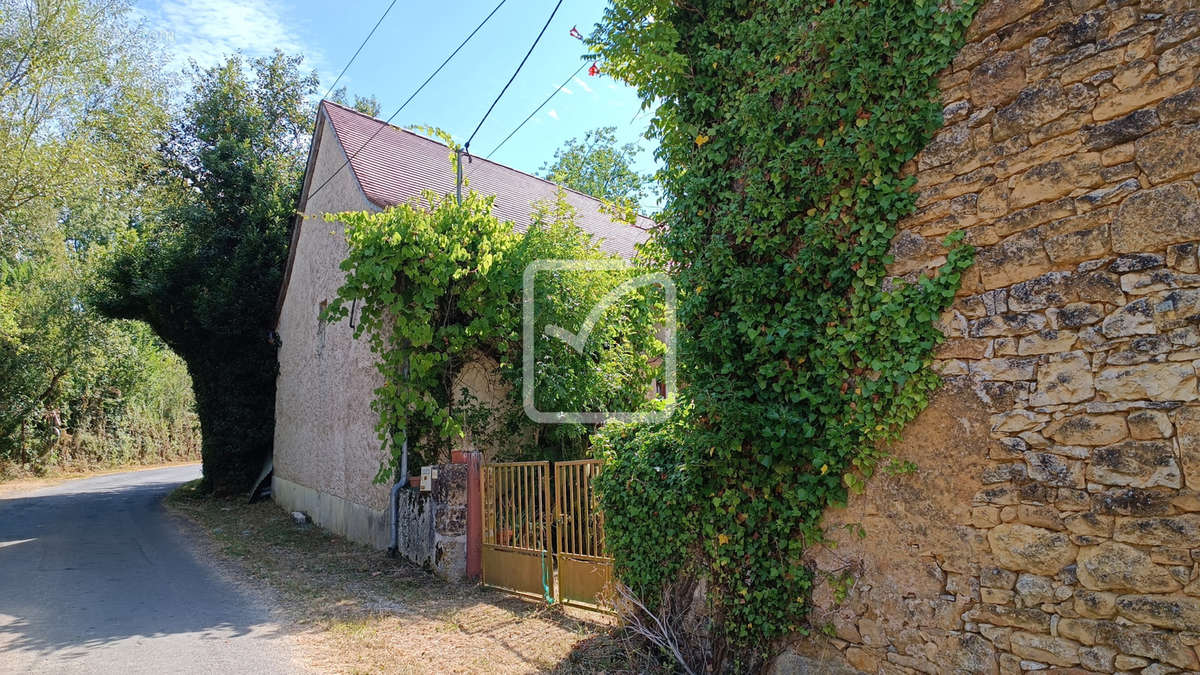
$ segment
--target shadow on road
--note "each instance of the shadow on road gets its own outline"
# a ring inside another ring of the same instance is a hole
[[[73,481],[25,495],[0,500],[0,671],[47,667],[118,668],[125,662],[140,670],[153,664],[221,667],[222,662],[243,670],[262,660],[266,670],[278,670],[281,664],[271,643],[280,633],[264,608],[195,559],[181,532],[160,503],[167,492],[199,475],[198,467],[186,466]]]

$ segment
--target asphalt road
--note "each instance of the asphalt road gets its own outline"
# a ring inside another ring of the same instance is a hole
[[[163,509],[161,498],[177,486],[200,476],[198,466],[181,466],[76,480],[24,493],[0,495],[0,673],[287,673],[296,672],[279,626],[271,621],[268,608],[224,579],[195,556],[185,537],[187,530]]]

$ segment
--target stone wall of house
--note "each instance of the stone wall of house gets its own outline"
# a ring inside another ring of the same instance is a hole
[[[985,0],[968,32],[968,42],[941,78],[946,126],[909,167],[918,179],[919,208],[894,241],[894,275],[912,277],[928,272],[943,261],[940,238],[962,228],[979,252],[956,303],[941,322],[948,339],[935,360],[947,383],[895,450],[920,466],[914,474],[873,479],[867,491],[825,519],[838,546],[812,550],[813,565],[834,575],[849,571],[857,581],[841,603],[831,582],[818,585],[813,620],[833,637],[800,639],[775,665],[780,672],[805,667],[885,673],[1168,673],[1200,670],[1200,317],[1200,81],[1200,0]],[[862,523],[864,540],[837,525]]]

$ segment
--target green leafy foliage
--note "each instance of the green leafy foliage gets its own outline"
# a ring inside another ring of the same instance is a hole
[[[109,317],[144,320],[186,363],[192,377],[203,438],[204,479],[208,488],[229,493],[250,487],[273,444],[276,348],[269,340],[287,250],[289,227],[300,185],[311,122],[309,98],[315,91],[316,75],[300,73],[301,58],[277,54],[249,61],[250,73],[239,56],[211,68],[192,71],[193,87],[163,143],[159,158],[163,168],[161,208],[110,246],[102,273],[90,296],[91,303]]]
[[[355,337],[367,335],[384,383],[374,394],[380,440],[392,448],[392,457],[382,465],[378,480],[392,479],[402,439],[406,432],[413,466],[438,460],[467,432],[502,457],[579,457],[586,451],[587,428],[580,425],[533,426],[524,416],[521,399],[522,355],[522,284],[526,265],[538,259],[611,260],[574,222],[574,210],[563,200],[540,206],[525,234],[491,214],[491,200],[469,190],[462,202],[428,192],[417,202],[397,206],[380,213],[346,213],[335,216],[344,224],[349,252],[342,266],[348,277],[323,318],[330,321],[345,319],[356,302],[363,307]],[[662,347],[654,333],[656,311],[662,311],[650,290],[632,293],[605,312],[583,354],[541,331],[548,324],[576,329],[596,301],[632,272],[556,272],[536,281],[537,348],[535,402],[540,410],[639,410],[644,404]],[[464,367],[477,361],[496,367],[509,387],[503,401],[480,401],[465,395],[459,377]]]
[[[556,151],[552,162],[545,163],[541,169],[542,176],[548,180],[605,201],[614,214],[627,222],[635,222],[640,204],[654,195],[653,176],[639,174],[633,167],[640,147],[635,143],[617,144],[616,127],[602,127],[586,132],[582,139],[571,138]]]
[[[609,459],[601,489],[610,543],[621,576],[648,593],[678,567],[661,564],[695,549],[692,534],[651,531],[630,515],[670,499],[695,525],[703,555],[691,563],[694,573],[708,577],[712,614],[725,641],[740,648],[742,668],[760,656],[773,638],[802,628],[812,578],[801,561],[805,544],[819,539],[822,512],[862,486],[887,456],[883,448],[924,406],[938,379],[929,369],[932,349],[942,337],[932,322],[950,304],[973,254],[957,234],[949,238],[947,260],[932,276],[903,280],[887,278],[888,249],[900,219],[914,210],[913,181],[900,172],[941,123],[936,74],[952,59],[976,5],[915,0],[712,2],[698,8],[665,0],[614,0],[589,41],[609,73],[637,87],[646,107],[657,106],[651,130],[666,168],[659,176],[667,201],[658,244],[680,287],[682,406],[669,438],[654,429],[613,428],[601,442]],[[648,493],[625,490],[663,466],[685,466],[699,477],[693,482],[662,481]]]
[[[126,0],[46,0],[38,3],[0,0],[0,246],[9,246],[31,221],[19,215],[51,205],[57,207],[84,194],[135,192],[140,180],[154,165],[146,160],[165,121],[163,81],[154,67],[156,56],[143,30],[130,14],[131,3]]]
[[[156,53],[123,0],[57,0],[42,2],[0,2],[0,474],[40,473],[55,466],[85,467],[192,456],[200,445],[187,369],[142,325],[104,320],[83,304],[83,294],[95,274],[94,253],[151,208],[149,181],[158,167],[153,155],[166,125],[164,82],[155,67]]]

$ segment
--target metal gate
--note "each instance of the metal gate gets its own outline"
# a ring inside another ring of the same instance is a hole
[[[594,609],[611,607],[612,558],[605,551],[603,519],[592,481],[600,468],[599,460],[582,460],[555,463],[557,544],[558,598],[560,602]]]
[[[482,554],[482,581],[486,585],[541,599],[553,598],[553,555],[550,549],[551,511],[550,498],[550,462],[519,462],[483,465],[481,486],[483,511]]]
[[[540,599],[593,609],[604,609],[611,606],[612,559],[605,551],[603,521],[592,482],[600,467],[599,460],[581,460],[555,463],[553,477],[554,502],[550,501],[551,479],[550,462],[515,462],[482,465],[481,488],[483,494],[482,579],[485,585]]]

